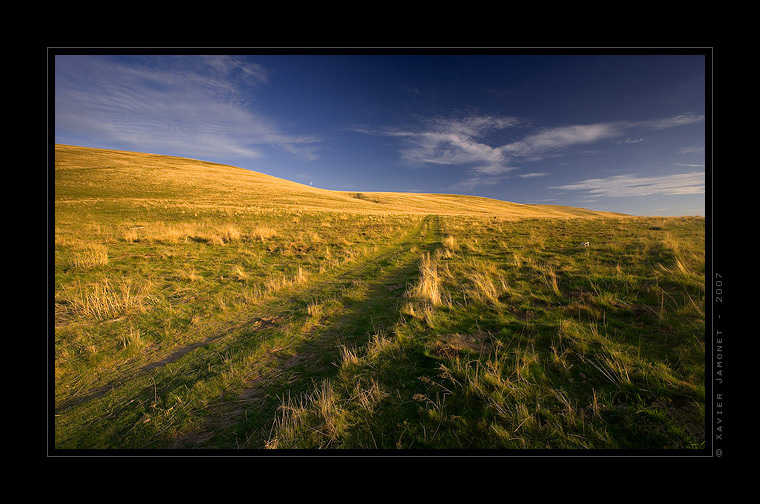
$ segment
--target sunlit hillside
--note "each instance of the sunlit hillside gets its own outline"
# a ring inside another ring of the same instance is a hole
[[[475,196],[438,194],[382,192],[349,192],[320,189],[241,168],[202,161],[167,156],[61,145],[55,145],[55,204],[77,201],[107,199],[111,202],[136,203],[160,202],[164,205],[180,207],[211,205],[215,207],[240,208],[252,208],[315,211],[325,210],[358,213],[417,213],[447,215],[496,215],[506,218],[519,217],[591,217],[620,215],[564,206],[519,204]]]

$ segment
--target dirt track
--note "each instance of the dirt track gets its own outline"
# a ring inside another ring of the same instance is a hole
[[[126,366],[118,378],[56,406],[56,444],[63,448],[89,447],[95,437],[100,448],[236,448],[243,441],[248,448],[262,448],[284,394],[299,394],[312,387],[313,381],[334,371],[342,346],[362,345],[374,334],[393,325],[399,318],[399,305],[408,285],[417,279],[420,255],[440,245],[442,239],[437,217],[427,217],[380,251],[283,290],[266,303],[253,307],[247,317],[216,326],[216,331],[188,344],[154,353],[152,360],[139,366]],[[223,376],[233,374],[235,379],[226,381],[217,398],[200,402],[194,401],[193,389],[214,386]],[[304,307],[315,300],[339,300],[340,309],[327,311],[315,320]],[[360,287],[361,295],[351,295],[351,289]]]

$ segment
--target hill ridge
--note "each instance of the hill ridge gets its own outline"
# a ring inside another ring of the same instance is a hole
[[[565,206],[515,203],[481,196],[439,193],[415,193],[380,191],[341,191],[319,188],[241,167],[183,157],[119,150],[55,144],[55,202],[113,199],[127,200],[134,199],[180,200],[197,204],[240,206],[259,206],[263,208],[277,208],[368,213],[401,213],[455,215],[490,215],[508,217],[616,217],[624,215]]]

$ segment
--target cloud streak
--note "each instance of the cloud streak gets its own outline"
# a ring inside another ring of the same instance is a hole
[[[492,184],[502,179],[504,174],[519,169],[521,164],[563,155],[574,147],[587,146],[605,141],[632,143],[643,142],[643,137],[630,137],[633,133],[671,128],[703,121],[704,115],[683,114],[674,117],[645,121],[617,121],[588,124],[568,125],[541,129],[523,136],[521,139],[508,143],[495,142],[493,133],[509,129],[513,134],[525,122],[515,117],[499,116],[474,116],[461,119],[435,119],[426,121],[416,129],[390,129],[384,130],[354,129],[359,132],[383,135],[399,139],[402,143],[399,152],[401,159],[412,165],[433,165],[460,166],[471,175],[458,186],[471,189],[478,185]],[[519,176],[524,178],[545,175],[529,173]]]
[[[415,131],[397,129],[380,131],[376,133],[397,138],[403,142],[400,153],[402,159],[413,165],[425,164],[467,166],[475,173],[491,175],[501,174],[516,169],[508,165],[508,158],[500,148],[489,145],[484,138],[495,131],[514,127],[518,122],[516,118],[495,116],[473,116],[462,119],[437,119],[426,121],[423,128]]]
[[[190,152],[199,157],[255,158],[264,156],[263,146],[269,146],[307,160],[316,158],[316,146],[320,139],[312,135],[289,135],[281,131],[272,119],[250,112],[249,93],[268,82],[269,73],[264,67],[233,56],[166,57],[150,58],[134,57],[129,60],[81,56],[59,57],[56,61],[55,125],[57,138],[80,134],[95,134],[105,143],[116,143],[144,150]]]
[[[705,147],[703,146],[688,146],[690,147],[685,147],[678,150],[679,155],[680,154],[704,154],[705,152]]]
[[[582,191],[594,196],[621,197],[659,195],[682,195],[705,194],[705,172],[690,172],[680,174],[652,177],[638,177],[634,175],[626,175],[616,176],[604,179],[588,179],[577,183],[550,187],[552,189],[557,189],[575,191]]]
[[[450,188],[454,190],[471,191],[477,187],[494,185],[499,183],[506,177],[502,176],[489,176],[475,175],[459,182]]]
[[[570,147],[595,143],[604,140],[620,137],[627,131],[628,124],[621,122],[612,122],[587,125],[574,125],[545,129],[535,134],[529,135],[522,140],[501,147],[504,151],[517,158],[528,161],[539,160],[549,155]]]
[[[521,174],[517,175],[517,177],[522,178],[528,178],[541,177],[550,175],[550,173],[546,172],[532,172],[534,173],[529,173]]]

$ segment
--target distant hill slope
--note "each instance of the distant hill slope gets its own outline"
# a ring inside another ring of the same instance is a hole
[[[481,197],[461,195],[383,192],[346,192],[316,188],[242,168],[191,159],[142,153],[81,147],[56,144],[55,149],[55,199],[57,203],[86,199],[101,200],[158,199],[200,205],[294,209],[309,211],[340,211],[364,213],[408,213],[474,215],[494,215],[504,217],[593,217],[622,215],[563,206],[518,204]]]

